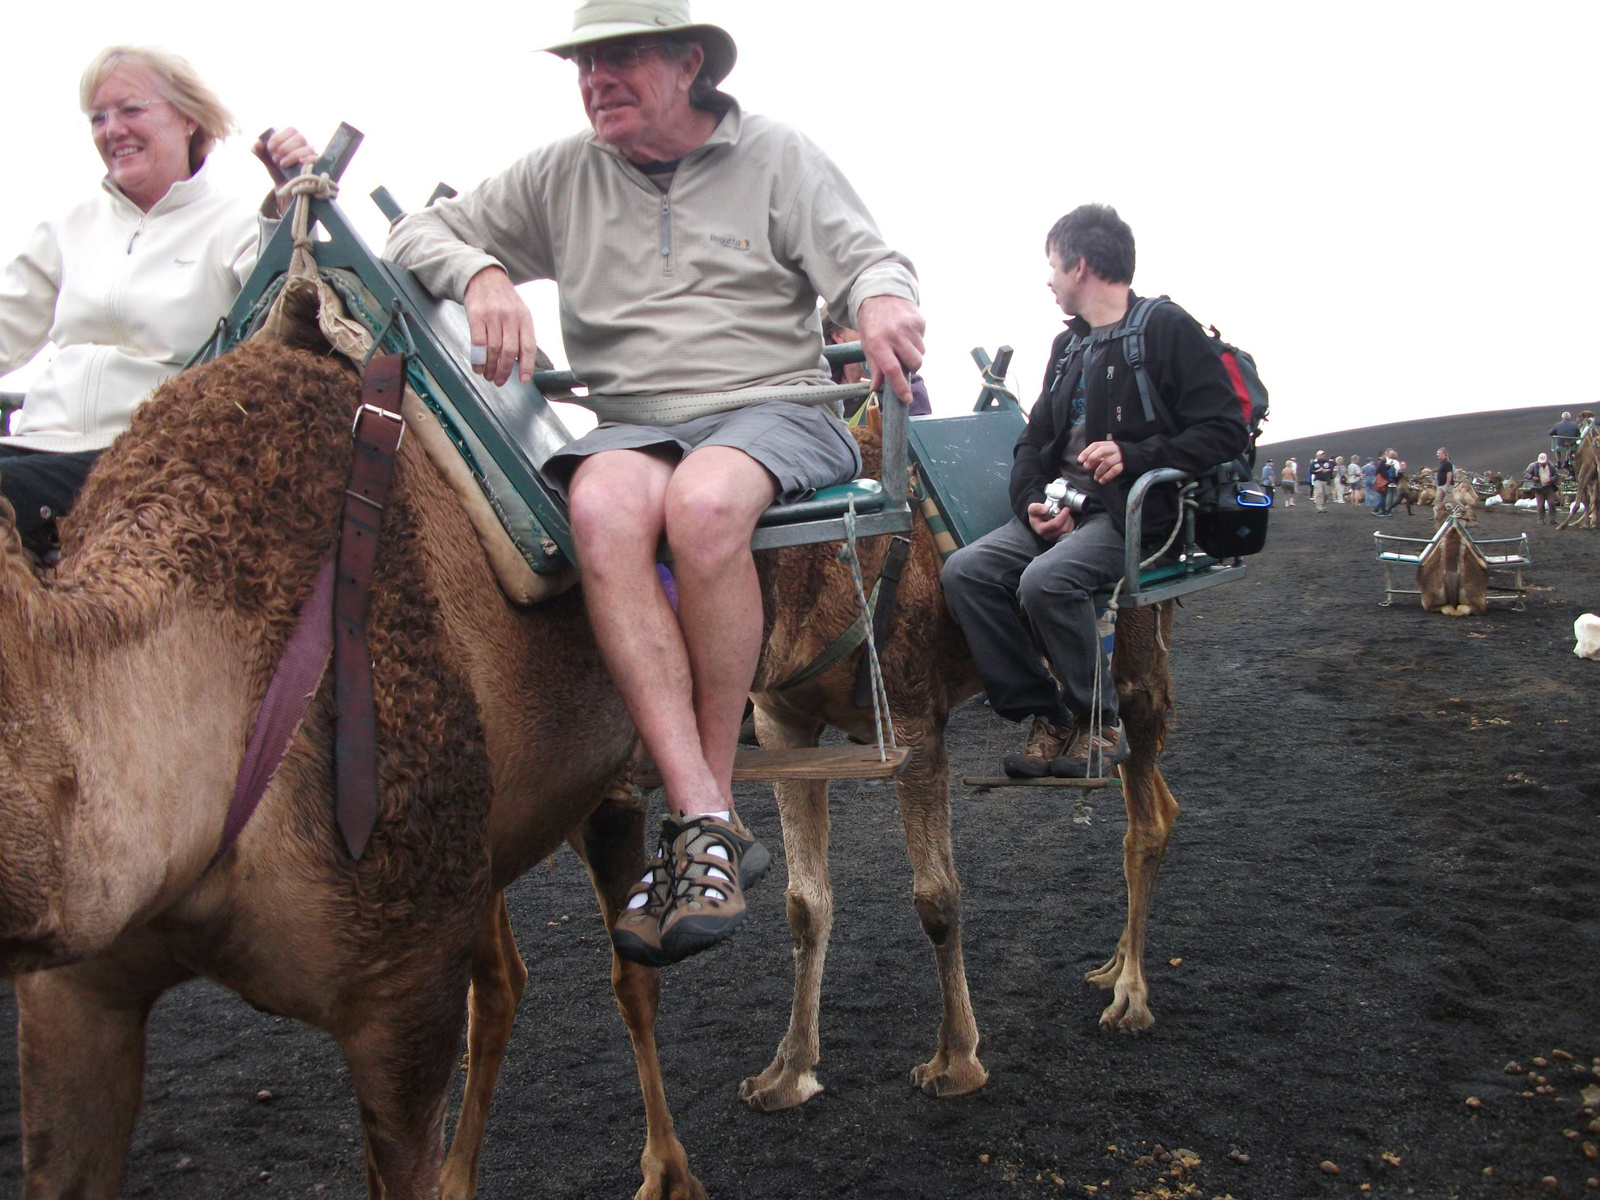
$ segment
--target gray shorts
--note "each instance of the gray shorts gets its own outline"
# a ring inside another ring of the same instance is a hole
[[[778,481],[778,503],[791,503],[805,498],[819,488],[847,482],[861,475],[862,461],[854,436],[838,417],[818,407],[787,401],[770,401],[669,425],[605,424],[560,449],[540,469],[545,480],[565,498],[573,473],[585,457],[609,450],[635,450],[653,454],[675,464],[694,451],[707,446],[725,446],[740,450],[765,467]]]

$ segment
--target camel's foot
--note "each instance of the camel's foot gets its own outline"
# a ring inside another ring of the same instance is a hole
[[[772,1112],[799,1106],[823,1090],[812,1068],[800,1069],[789,1064],[781,1054],[760,1074],[746,1079],[741,1083],[739,1093],[741,1098],[757,1111]]]
[[[974,1053],[952,1057],[941,1053],[929,1062],[913,1068],[910,1075],[912,1085],[931,1096],[945,1098],[970,1094],[982,1088],[988,1080],[987,1072]]]
[[[1100,1028],[1119,1033],[1136,1033],[1154,1026],[1155,1019],[1148,1006],[1148,989],[1141,972],[1132,969],[1121,947],[1101,968],[1086,973],[1085,980],[1092,985],[1113,990],[1112,1002],[1104,1009],[1099,1022]]]
[[[641,1160],[643,1181],[635,1196],[635,1200],[707,1200],[705,1189],[689,1169],[687,1157],[679,1146],[678,1154],[672,1161],[663,1162],[646,1153]]]

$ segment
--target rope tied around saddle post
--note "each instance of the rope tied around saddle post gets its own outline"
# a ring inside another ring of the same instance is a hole
[[[293,204],[292,230],[294,247],[298,250],[311,247],[309,232],[309,198],[331,200],[337,198],[339,191],[338,183],[326,173],[312,174],[309,167],[303,169],[303,173],[291,178],[274,192],[280,205]]]
[[[870,670],[875,730],[880,762],[887,761],[884,732],[887,727],[887,746],[898,749],[873,629],[872,612],[866,595],[856,543],[856,515],[853,497],[844,516],[845,541],[839,552],[839,557],[849,565],[855,592],[865,629],[868,659]]]
[[[1006,383],[1005,377],[997,374],[992,365],[982,368],[981,373],[985,392],[992,397],[1009,399],[1020,407],[1020,400]]]

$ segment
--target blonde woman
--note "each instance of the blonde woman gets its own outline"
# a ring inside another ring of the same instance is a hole
[[[236,127],[235,119],[185,59],[159,48],[111,46],[96,56],[80,79],[79,100],[105,172],[98,194],[39,226],[0,277],[0,375],[17,369],[51,343],[57,355],[31,385],[0,446],[0,491],[12,506],[23,542],[41,553],[53,544],[56,519],[69,510],[95,458],[127,425],[134,408],[199,348],[234,301],[280,216],[275,196],[260,205],[217,192],[207,173],[208,154]],[[284,129],[254,151],[288,172],[316,159],[316,151],[293,129]]]

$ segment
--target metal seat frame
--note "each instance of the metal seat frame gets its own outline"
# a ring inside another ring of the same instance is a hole
[[[1245,574],[1242,559],[1218,560],[1207,555],[1196,545],[1193,508],[1185,504],[1183,511],[1184,527],[1175,543],[1179,551],[1171,560],[1140,570],[1144,540],[1144,508],[1152,488],[1174,482],[1186,496],[1193,492],[1195,477],[1174,469],[1160,468],[1143,474],[1131,487],[1125,514],[1125,551],[1124,582],[1116,597],[1119,608],[1145,607],[1231,581]],[[949,438],[935,439],[933,432],[953,432],[958,440],[979,440],[973,421],[1004,421],[1004,431],[1020,431],[1026,419],[1013,393],[1003,384],[1014,350],[1002,345],[992,359],[982,347],[971,352],[985,381],[970,415],[947,418],[925,418],[911,423],[910,440],[913,465],[951,532],[964,545],[990,530],[970,524],[959,508],[961,481],[951,477],[958,464],[949,464],[939,446],[949,444]],[[997,476],[1009,475],[1009,464],[995,464]],[[1108,601],[1115,588],[1105,588],[1096,597]],[[997,519],[992,510],[986,517],[989,524]],[[1164,537],[1169,530],[1153,531]]]
[[[1397,595],[1422,595],[1420,588],[1403,588],[1395,586],[1392,573],[1396,567],[1417,568],[1428,549],[1441,540],[1448,528],[1455,526],[1483,554],[1489,574],[1487,601],[1513,601],[1514,611],[1524,611],[1526,588],[1522,572],[1532,561],[1528,534],[1523,532],[1514,537],[1481,539],[1476,537],[1453,515],[1449,515],[1429,539],[1405,537],[1374,531],[1376,555],[1383,568],[1385,596],[1378,606],[1389,607]],[[1494,572],[1512,572],[1510,584],[1494,582]],[[1391,544],[1398,546],[1412,545],[1422,547],[1414,552],[1387,548]],[[1487,550],[1491,547],[1510,547],[1508,552],[1493,554]]]

